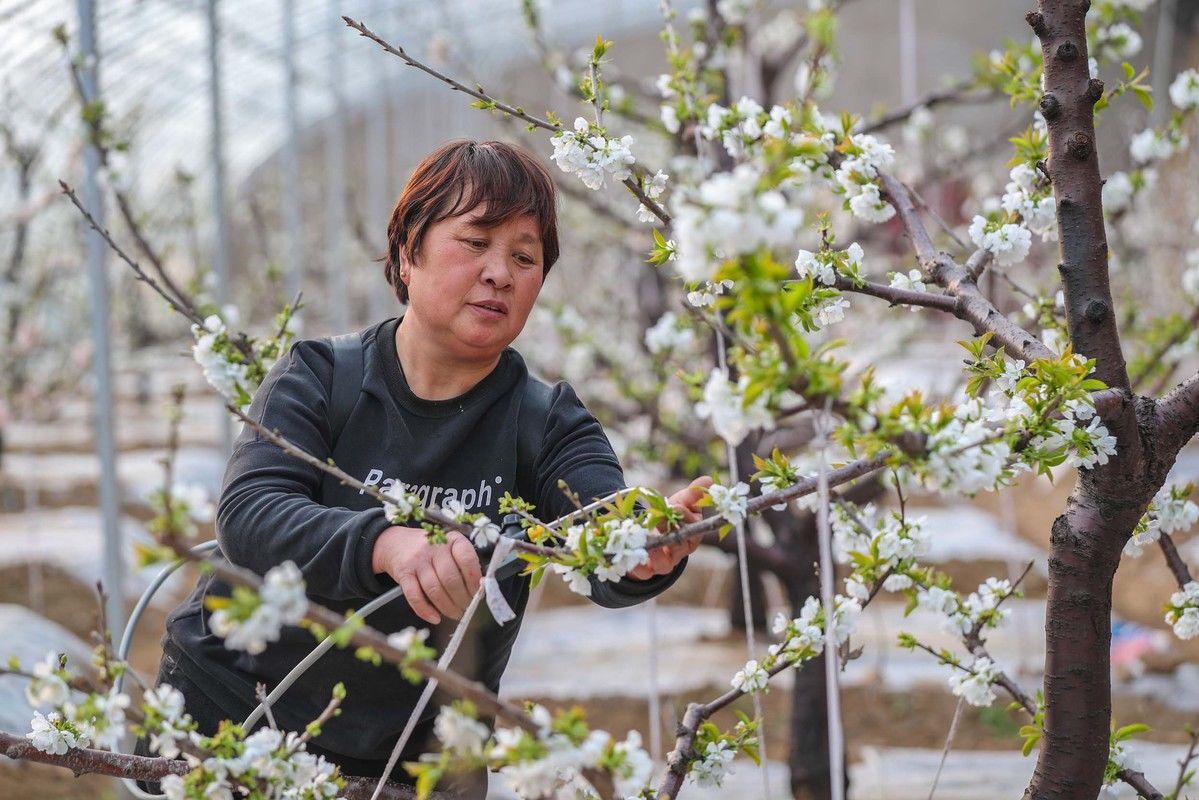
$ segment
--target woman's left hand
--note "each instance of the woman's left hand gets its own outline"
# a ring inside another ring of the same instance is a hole
[[[671,573],[683,559],[695,552],[701,543],[698,537],[682,543],[649,549],[649,560],[627,573],[629,577],[639,580],[646,580],[657,575],[663,575]],[[684,525],[701,520],[701,512],[696,504],[705,496],[707,487],[713,485],[713,479],[709,476],[702,476],[692,481],[688,487],[672,495],[669,499],[670,505],[681,513]]]

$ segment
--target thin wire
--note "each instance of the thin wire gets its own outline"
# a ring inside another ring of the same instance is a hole
[[[661,739],[661,729],[662,725],[660,689],[658,678],[658,646],[657,607],[656,598],[651,598],[647,603],[647,621],[649,644],[649,733],[650,756],[656,763],[661,757],[662,748]]]
[[[735,525],[742,602],[748,654],[750,660],[756,659],[757,647],[751,601],[745,527],[743,519]],[[758,737],[761,755],[760,766],[764,800],[771,798],[769,782],[768,763],[766,756],[766,748],[764,715],[760,692],[753,692],[752,698],[755,715],[759,722]],[[739,483],[739,473],[734,446],[726,440],[726,454],[731,484]],[[720,370],[727,376],[726,345],[722,332],[716,329],[718,364]]]
[[[831,800],[844,800],[844,741],[839,693],[838,652],[834,622],[834,567],[832,555],[829,515],[829,494],[827,452],[828,417],[831,398],[829,398],[822,413],[817,415],[815,421],[816,443],[818,451],[818,490],[819,496],[818,519],[821,591],[825,620],[825,667]]]
[[[960,697],[956,706],[938,767],[928,796],[928,800],[933,800],[942,772],[945,763],[953,743],[963,707],[965,697]]]
[[[421,714],[429,702],[439,683],[436,678],[429,678],[423,691],[390,755],[386,766],[372,795],[371,800],[377,800],[395,767],[401,752],[409,739]],[[438,667],[443,670],[448,668],[460,646],[470,623],[485,593],[485,586],[481,584],[455,629],[450,641],[438,661]]]

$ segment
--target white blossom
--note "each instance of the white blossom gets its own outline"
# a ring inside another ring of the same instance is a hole
[[[571,591],[582,596],[590,597],[592,590],[591,583],[587,575],[570,566],[561,564],[554,563],[549,565],[552,571],[562,576],[568,587]]]
[[[1119,22],[1105,28],[1098,28],[1095,37],[1096,41],[1095,50],[1109,60],[1116,61],[1128,60],[1136,55],[1141,50],[1143,42],[1139,33],[1126,23]]]
[[[660,119],[665,129],[672,134],[677,134],[681,126],[676,106],[668,103],[660,106]]]
[[[1179,591],[1172,594],[1170,601],[1170,608],[1165,617],[1166,623],[1172,626],[1175,634],[1181,639],[1188,639],[1199,636],[1199,582],[1190,581]]]
[[[1023,375],[1025,366],[1025,361],[1017,359],[1004,361],[1004,371],[996,380],[996,386],[1005,393],[1010,395],[1016,391],[1016,385]]]
[[[233,650],[242,650],[252,654],[258,654],[264,651],[268,642],[278,640],[282,623],[277,611],[272,605],[264,604],[254,609],[249,618],[239,621],[226,609],[219,609],[213,612],[210,618],[210,626],[213,632],[224,640],[225,648]]]
[[[211,315],[205,319],[203,327],[196,325],[192,326],[194,341],[192,348],[193,358],[201,366],[205,379],[222,397],[231,402],[237,401],[237,388],[240,384],[244,389],[247,380],[248,364],[231,361],[226,354],[215,349],[218,340],[225,332],[225,325],[217,315]]]
[[[956,592],[936,586],[918,589],[917,602],[919,607],[939,614],[949,615],[954,613],[959,605],[959,599]]]
[[[866,602],[869,597],[869,591],[866,585],[856,578],[855,575],[845,579],[845,584],[846,592],[848,596],[861,602]]]
[[[416,646],[424,643],[427,639],[429,635],[429,630],[422,628],[420,629],[409,626],[400,631],[390,634],[387,638],[388,645],[400,651],[407,652]]]
[[[97,694],[94,699],[95,708],[99,715],[89,720],[90,738],[96,747],[116,751],[120,746],[126,732],[126,722],[125,711],[131,704],[129,696],[123,693]]]
[[[866,222],[880,224],[891,219],[896,213],[894,207],[882,200],[878,184],[869,183],[862,186],[860,192],[849,200],[850,208],[853,214],[858,218]]]
[[[485,515],[480,514],[472,521],[469,538],[476,547],[483,548],[493,545],[497,542],[501,534],[501,529]]]
[[[651,200],[655,201],[659,200],[665,189],[669,176],[659,169],[652,178],[644,185],[643,190],[646,196]],[[659,220],[655,213],[642,203],[637,210],[638,221],[649,223],[655,223]]]
[[[34,677],[26,684],[25,695],[29,705],[36,708],[41,707],[57,707],[65,703],[69,698],[69,692],[67,684],[58,673],[59,669],[59,655],[52,651],[47,654],[45,660],[35,665],[33,671]]]
[[[993,685],[999,674],[997,666],[987,657],[977,658],[971,668],[974,673],[956,672],[950,676],[949,683],[955,696],[963,697],[969,704],[978,707],[988,707],[995,701],[996,697]]]
[[[78,734],[73,725],[58,712],[51,712],[44,717],[40,711],[35,711],[31,724],[31,732],[26,734],[26,738],[30,740],[34,747],[44,752],[55,755],[62,755],[74,748],[86,745],[79,741]]]
[[[977,246],[991,252],[999,265],[1005,266],[1021,262],[1027,257],[1031,244],[1031,231],[1019,224],[1009,223],[1000,224],[992,230],[983,216],[975,216],[969,230],[970,237]]]
[[[406,521],[420,505],[419,497],[413,493],[408,492],[406,486],[403,482],[396,480],[391,482],[382,490],[382,494],[389,499],[384,501],[383,506],[385,515],[391,522],[399,522]]]
[[[295,625],[302,619],[307,609],[308,604],[303,577],[295,563],[289,560],[269,570],[265,576],[260,595],[262,602],[275,608],[282,623]]]
[[[794,263],[798,277],[802,280],[812,275],[816,282],[831,286],[836,283],[836,272],[832,264],[825,259],[820,258],[818,254],[811,251],[800,249]]]
[[[748,502],[749,486],[741,481],[730,487],[719,484],[714,484],[707,489],[714,508],[717,514],[725,519],[730,523],[735,525],[746,519]]]
[[[614,754],[623,755],[623,760],[613,771],[615,779],[615,788],[618,796],[626,796],[639,795],[651,778],[653,771],[653,761],[643,747],[640,733],[636,730],[630,730],[624,741],[616,743],[613,747]],[[585,752],[591,749],[597,753],[588,753],[583,757],[588,761],[595,761],[603,750],[597,746],[589,747],[586,741],[582,748]],[[607,735],[600,732],[591,732],[596,745],[607,740]],[[595,734],[602,734],[602,739]]]
[[[1199,607],[1192,606],[1186,609],[1176,617],[1172,625],[1173,631],[1179,638],[1184,640],[1193,638],[1199,635]]]
[[[478,753],[489,737],[489,732],[486,726],[476,719],[467,716],[452,706],[443,706],[440,711],[434,724],[434,732],[446,749],[470,754]]]
[[[715,282],[703,281],[698,289],[688,292],[686,298],[688,303],[693,307],[700,308],[711,306],[715,301],[716,297],[724,294],[725,290],[733,288],[734,282],[729,280]]]
[[[593,132],[589,123],[582,116],[575,119],[574,130],[562,130],[552,137],[554,151],[551,157],[561,170],[569,174],[577,175],[589,189],[598,190],[604,186],[607,178],[617,182],[623,181],[631,176],[630,168],[636,160],[631,151],[633,136],[609,138],[599,132]]]
[[[817,310],[816,315],[816,322],[822,327],[826,327],[830,325],[838,323],[844,320],[845,310],[850,307],[850,303],[848,299],[842,296],[838,296],[831,299]]]
[[[690,766],[690,775],[697,785],[701,787],[721,787],[723,781],[728,774],[736,753],[727,741],[719,740],[707,744],[700,759],[693,761]]]
[[[1019,214],[1025,226],[1033,233],[1040,235],[1043,241],[1052,241],[1057,239],[1056,201],[1052,192],[1048,187],[1039,184],[1035,170],[1024,163],[1019,163],[1010,172],[1011,181],[1007,185],[1001,201],[1001,207],[1010,214]]]
[[[899,272],[889,273],[891,287],[907,291],[923,292],[926,291],[926,286],[922,279],[922,274],[920,270],[916,269],[912,269],[906,274]],[[916,310],[915,306],[912,310]]]
[[[681,276],[689,282],[711,280],[722,262],[764,248],[773,249],[791,245],[798,235],[805,216],[802,209],[792,203],[778,190],[759,191],[760,173],[751,164],[740,164],[731,171],[718,172],[707,178],[694,190],[677,192],[671,197],[674,204],[674,229],[677,256],[676,265]]]
[[[1181,285],[1183,290],[1192,302],[1199,302],[1199,249],[1189,252],[1187,258],[1189,266],[1184,272],[1181,279]]]
[[[700,419],[711,418],[713,426],[720,437],[734,446],[740,443],[755,428],[773,429],[774,420],[768,409],[766,395],[762,394],[747,404],[745,394],[748,387],[748,377],[743,375],[735,385],[730,382],[726,373],[719,369],[713,369],[704,388],[703,401],[696,405],[695,412]]]
[[[1147,164],[1168,159],[1187,145],[1187,137],[1180,133],[1172,135],[1168,133],[1162,134],[1152,128],[1148,128],[1133,136],[1130,142],[1130,153],[1134,161],[1139,164]]]
[[[1175,106],[1182,110],[1189,110],[1199,107],[1199,70],[1192,68],[1179,73],[1171,84],[1169,90],[1170,97]]]
[[[1132,198],[1135,191],[1129,175],[1121,170],[1109,176],[1103,186],[1102,191],[1102,202],[1105,210],[1109,213],[1114,214],[1128,209],[1131,205]]]
[[[595,570],[596,578],[603,581],[617,581],[629,571],[646,562],[649,558],[646,546],[650,532],[631,519],[606,521],[603,529],[606,535],[603,551],[607,562]]]
[[[232,607],[218,609],[211,614],[210,623],[213,632],[225,640],[225,647],[232,650],[243,650],[252,654],[262,653],[268,642],[278,641],[283,624],[294,625],[301,620],[307,609],[308,603],[303,579],[298,567],[290,560],[269,570],[265,576],[263,585],[259,592],[259,603],[251,612],[247,619],[238,619]]]
[[[1109,457],[1116,454],[1117,438],[1111,435],[1098,417],[1093,417],[1083,432],[1087,437],[1091,452],[1084,455],[1080,454],[1078,458],[1079,465],[1084,469],[1093,468],[1096,464],[1103,465],[1108,463]]]
[[[743,669],[738,671],[730,681],[733,688],[746,693],[752,693],[760,691],[766,687],[769,677],[767,671],[761,666],[757,660],[748,660]]]
[[[650,353],[656,355],[673,350],[684,348],[692,344],[696,338],[693,329],[681,326],[679,318],[673,311],[667,311],[658,320],[645,334],[645,344]]]
[[[158,730],[151,732],[148,744],[150,751],[167,758],[175,758],[180,751],[177,743],[187,738],[186,729],[191,718],[184,713],[184,699],[182,693],[168,684],[163,683],[149,690],[143,695],[143,704],[148,710],[157,714],[161,723]]]

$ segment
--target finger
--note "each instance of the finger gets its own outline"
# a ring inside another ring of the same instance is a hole
[[[401,573],[398,577],[398,581],[404,592],[404,598],[418,617],[432,625],[438,625],[441,621],[441,616],[429,602],[414,572],[408,571]]]
[[[471,599],[471,594],[468,590],[458,565],[451,552],[446,548],[441,548],[433,558],[433,569],[440,583],[453,605],[452,617],[457,618],[461,616]]]
[[[472,597],[477,592],[482,580],[482,573],[478,554],[474,547],[465,537],[460,536],[450,540],[450,551],[462,576],[466,588]]]
[[[700,537],[694,537],[685,541],[684,544],[686,551],[685,555],[688,556],[695,553],[699,547],[701,543]]]
[[[653,572],[652,567],[647,564],[643,564],[636,567],[628,572],[627,575],[637,580],[646,580],[654,576],[655,573]]]
[[[650,556],[649,563],[654,575],[666,574],[673,570],[674,565],[666,548],[657,548],[650,551]]]
[[[694,479],[683,493],[687,499],[686,503],[688,507],[693,507],[695,503],[704,497],[708,489],[714,482],[711,477],[705,475]]]
[[[455,605],[432,565],[428,565],[418,573],[421,587],[428,599],[442,616],[455,619],[459,616]]]

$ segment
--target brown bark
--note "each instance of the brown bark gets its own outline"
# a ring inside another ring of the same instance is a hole
[[[1152,495],[1161,485],[1178,449],[1159,435],[1159,413],[1152,401],[1140,399],[1125,403],[1106,423],[1117,439],[1117,455],[1106,464],[1083,472],[1064,513],[1054,522],[1050,539],[1049,584],[1046,613],[1045,728],[1034,774],[1024,797],[1032,799],[1093,800],[1099,792],[1108,755],[1110,716],[1110,621],[1113,579],[1123,547]],[[1096,360],[1096,376],[1132,401],[1108,279],[1107,245],[1101,200],[1101,182],[1095,139],[1093,106],[1103,93],[1102,83],[1089,77],[1085,22],[1088,0],[1042,0],[1026,18],[1043,45],[1046,93],[1039,104],[1048,124],[1050,157],[1048,167],[1057,202],[1062,280],[1070,338],[1076,352]]]
[[[84,774],[98,774],[118,778],[155,781],[171,774],[186,775],[191,769],[187,762],[90,749],[73,749],[62,755],[49,754],[36,748],[24,737],[0,731],[0,754],[12,759],[43,763],[71,770],[77,776]],[[367,800],[372,796],[377,780],[346,775],[346,789],[342,795],[350,800]],[[410,800],[416,796],[411,788],[388,784],[380,796],[389,800]],[[441,793],[433,793],[432,797],[446,797]]]

